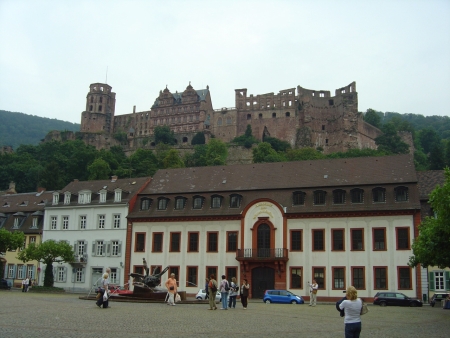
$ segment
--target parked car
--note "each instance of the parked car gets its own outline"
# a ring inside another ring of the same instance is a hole
[[[272,303],[276,303],[297,304],[304,304],[304,301],[302,297],[294,294],[291,292],[287,290],[266,290],[263,297],[263,301],[267,304]]]
[[[205,300],[206,298],[206,290],[204,289],[200,289],[197,294],[196,297],[197,300]],[[218,290],[216,293],[215,301],[217,302],[221,302],[221,294]]]
[[[1,279],[0,284],[0,289],[5,289],[10,290],[11,288],[11,286],[9,285],[7,280],[3,279]]]
[[[436,301],[437,301],[441,302],[441,306],[444,300],[448,297],[449,293],[435,293],[430,300],[430,304],[433,308],[435,305]]]
[[[388,306],[386,305],[395,306],[408,306],[415,307],[417,306],[422,307],[423,305],[422,301],[418,299],[409,297],[401,293],[397,292],[379,292],[375,295],[373,305]]]

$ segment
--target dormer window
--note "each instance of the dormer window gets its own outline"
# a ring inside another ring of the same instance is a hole
[[[145,198],[145,197],[141,199],[141,205],[140,209],[143,210],[148,210],[150,207],[152,200],[148,198]]]
[[[180,210],[184,209],[186,202],[186,198],[181,196],[180,197],[176,197],[175,202],[175,208],[176,210]]]
[[[326,197],[326,192],[322,190],[316,190],[318,191],[314,191],[314,205],[325,205]]]
[[[220,208],[221,206],[223,197],[219,195],[213,195],[211,199],[211,208]]]
[[[15,218],[14,219],[13,229],[19,229],[22,224],[24,220],[26,215],[22,212],[18,212],[14,214]]]
[[[386,200],[386,192],[384,188],[379,187],[372,190],[373,198],[373,202],[376,203],[384,203]]]
[[[204,199],[202,196],[194,196],[193,203],[193,209],[202,209],[202,207]]]
[[[87,204],[91,202],[91,192],[89,191],[80,191],[78,197],[78,203],[81,204]]]
[[[64,204],[70,204],[71,198],[71,193],[69,192],[65,192],[64,195]]]
[[[107,191],[105,190],[100,190],[100,198],[99,202],[101,203],[105,203],[107,198]]]
[[[158,199],[158,210],[166,210],[168,205],[168,201],[170,200],[166,199],[168,198],[162,197]]]
[[[397,187],[394,189],[395,193],[395,198],[396,202],[404,202],[408,201],[408,188],[403,186],[399,186],[401,187]]]
[[[293,205],[304,205],[305,203],[305,199],[306,193],[301,191],[297,191],[293,192]]]
[[[122,196],[122,190],[120,189],[116,189],[115,192],[114,198],[114,202],[121,202]]]
[[[36,229],[38,226],[38,217],[33,217],[32,221],[32,225],[31,229],[32,228]]]
[[[242,200],[242,196],[237,194],[234,194],[230,196],[230,208],[239,208],[241,206]]]
[[[57,205],[59,202],[59,193],[55,192],[54,194],[53,192],[53,196],[52,205]]]

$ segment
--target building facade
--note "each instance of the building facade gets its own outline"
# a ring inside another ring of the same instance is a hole
[[[262,297],[264,290],[272,288],[287,289],[309,298],[308,280],[316,279],[319,285],[319,300],[335,300],[342,297],[342,291],[349,285],[355,285],[361,297],[370,298],[379,290],[399,291],[414,297],[421,296],[421,274],[407,265],[411,252],[411,245],[420,221],[420,206],[416,174],[412,157],[408,155],[382,157],[342,159],[159,170],[149,185],[138,196],[138,200],[128,217],[127,249],[125,255],[125,269],[127,273],[142,272],[144,258],[152,268],[170,266],[169,273],[174,272],[182,290],[193,295],[211,273],[249,280],[251,287],[250,295],[254,298]]]
[[[112,284],[124,285],[128,277],[123,273],[125,244],[127,229],[126,220],[129,210],[135,202],[136,194],[147,185],[151,178],[120,179],[114,175],[111,180],[83,181],[74,180],[60,191],[55,191],[45,209],[44,228],[43,240],[66,241],[74,247],[75,259],[73,263],[53,264],[54,286],[77,291],[89,291],[100,282],[102,275],[108,266],[111,270],[110,280]],[[41,285],[44,277],[42,273]],[[43,271],[45,266],[40,266]]]

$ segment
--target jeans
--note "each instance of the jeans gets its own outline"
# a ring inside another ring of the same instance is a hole
[[[221,297],[222,307],[223,309],[227,309],[228,293],[229,292],[221,292]]]
[[[236,306],[236,299],[237,295],[233,295],[235,296],[229,296],[229,300],[228,307],[231,308],[235,308]]]
[[[358,322],[354,323],[346,323],[345,326],[345,338],[358,338],[360,337],[361,327],[361,322]]]

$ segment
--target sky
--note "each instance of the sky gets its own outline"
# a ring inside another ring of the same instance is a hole
[[[171,92],[184,91],[190,81],[195,90],[209,87],[214,109],[235,106],[235,89],[247,88],[248,95],[266,94],[300,86],[307,89],[334,91],[355,81],[358,94],[358,110],[364,112],[369,108],[384,112],[407,114],[450,116],[450,0],[261,0],[257,1],[211,0],[157,0],[0,0],[0,109],[77,123],[80,123],[90,83],[108,83],[116,94],[115,116],[132,113],[135,105],[137,112],[149,110],[161,91],[167,86]]]

